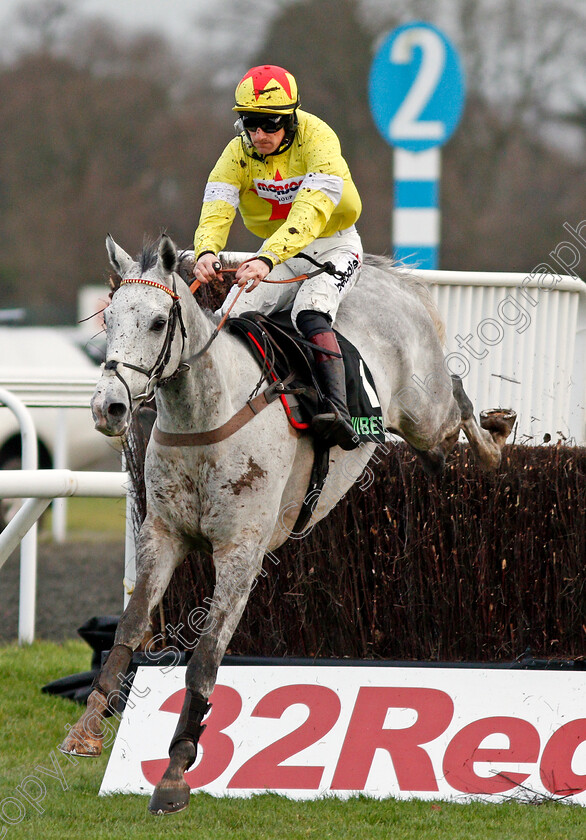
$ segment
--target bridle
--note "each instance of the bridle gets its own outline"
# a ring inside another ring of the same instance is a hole
[[[180,297],[177,293],[175,275],[173,275],[173,286],[170,288],[161,283],[141,277],[137,278],[126,278],[120,281],[120,286],[128,284],[141,284],[157,288],[168,294],[173,299],[167,322],[166,333],[158,356],[150,369],[121,360],[107,360],[104,365],[104,370],[112,370],[117,378],[121,381],[127,392],[131,407],[137,407],[152,396],[155,388],[173,379],[178,373],[188,369],[189,365],[182,363],[170,376],[162,377],[163,372],[170,359],[172,345],[178,324],[180,329],[182,338],[182,353],[187,335],[182,315],[180,303]],[[119,371],[119,366],[123,366],[143,374],[147,379],[145,390],[133,397],[127,382]]]

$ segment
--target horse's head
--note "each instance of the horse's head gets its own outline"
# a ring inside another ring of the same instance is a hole
[[[151,395],[156,385],[178,369],[183,348],[184,332],[175,272],[178,262],[176,249],[169,237],[162,235],[158,247],[145,248],[136,262],[108,236],[106,242],[111,265],[121,279],[104,314],[106,329],[106,359],[101,376],[91,401],[91,406],[96,428],[108,436],[122,435],[128,428],[132,410]],[[179,287],[186,285],[179,279]]]

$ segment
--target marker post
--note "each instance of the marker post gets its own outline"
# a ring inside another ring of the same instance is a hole
[[[374,121],[383,138],[394,148],[394,205],[392,221],[393,234],[392,241],[395,258],[427,269],[437,268],[440,242],[440,218],[439,193],[441,162],[440,147],[450,138],[460,119],[465,99],[463,73],[457,52],[442,32],[430,24],[415,21],[390,32],[375,54],[369,79],[369,100]]]

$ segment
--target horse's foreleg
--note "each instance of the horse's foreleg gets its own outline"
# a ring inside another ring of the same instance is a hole
[[[480,411],[480,426],[489,432],[492,438],[499,448],[503,447],[512,431],[516,420],[516,412],[511,409],[493,409]]]
[[[499,466],[501,459],[501,451],[513,427],[517,414],[511,410],[496,410],[482,413],[480,426],[475,417],[472,403],[464,391],[461,379],[457,376],[452,376],[453,394],[461,412],[461,427],[469,441],[474,452],[484,469],[495,469]]]
[[[443,443],[429,450],[420,450],[409,444],[410,448],[417,456],[421,464],[426,475],[433,477],[440,475],[443,471],[445,466],[447,452],[444,449]]]
[[[101,755],[103,740],[102,726],[104,718],[116,713],[123,683],[134,650],[140,645],[149,627],[150,613],[163,596],[175,567],[185,552],[183,544],[162,527],[160,522],[151,523],[146,519],[139,537],[138,544],[137,578],[134,591],[117,627],[114,644],[93,685],[86,709],[60,746],[61,751],[87,757]]]
[[[430,400],[426,403],[427,411],[423,411],[423,402],[420,409],[423,420],[416,428],[416,436],[407,434],[411,425],[404,417],[402,425],[406,433],[404,436],[411,448],[417,456],[426,474],[433,477],[441,474],[445,466],[446,460],[456,444],[460,433],[462,412],[460,404],[454,399],[454,395],[443,388],[429,394]],[[429,443],[428,447],[422,446],[421,443]]]
[[[186,676],[186,694],[178,724],[169,748],[170,762],[161,780],[157,785],[149,803],[149,811],[157,815],[176,812],[185,809],[189,803],[190,789],[183,775],[195,762],[199,738],[203,729],[201,721],[209,709],[208,699],[214,687],[218,668],[247,603],[252,585],[260,569],[263,553],[257,546],[225,553],[213,553],[216,570],[216,583],[210,609],[200,637],[188,664]]]

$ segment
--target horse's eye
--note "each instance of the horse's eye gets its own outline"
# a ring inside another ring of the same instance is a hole
[[[158,317],[153,320],[150,326],[150,330],[154,332],[161,332],[167,324],[166,320],[162,317]]]

